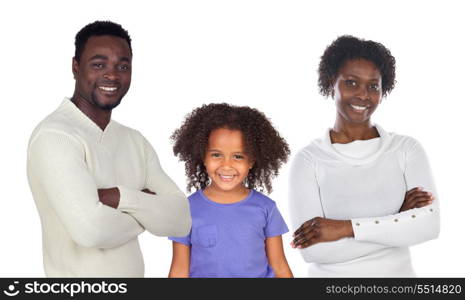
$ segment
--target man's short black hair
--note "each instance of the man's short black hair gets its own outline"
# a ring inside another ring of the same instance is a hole
[[[319,75],[318,83],[320,92],[323,96],[330,96],[332,92],[334,81],[338,75],[340,69],[348,60],[359,59],[365,59],[374,63],[381,73],[382,81],[382,95],[385,96],[395,87],[395,59],[387,48],[380,43],[369,40],[364,40],[349,35],[345,35],[339,37],[326,48],[320,62],[318,71]]]
[[[118,37],[122,38],[126,40],[129,46],[132,55],[131,39],[127,31],[119,24],[109,21],[96,21],[89,24],[84,27],[76,34],[75,41],[75,55],[74,57],[77,62],[80,62],[80,58],[83,51],[86,43],[90,37],[94,36],[98,36],[109,35]]]

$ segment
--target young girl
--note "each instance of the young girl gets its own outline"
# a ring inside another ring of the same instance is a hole
[[[169,237],[173,242],[173,256],[169,277],[292,277],[292,273],[285,258],[281,235],[289,231],[277,208],[275,202],[255,189],[271,191],[271,178],[276,176],[281,165],[287,160],[290,151],[286,142],[273,127],[263,113],[248,107],[239,107],[226,104],[209,104],[196,109],[188,115],[184,123],[171,137],[174,142],[174,152],[185,164],[186,174],[188,178],[188,191],[193,187],[198,191],[189,197],[192,220],[192,229],[188,236],[181,238]]]

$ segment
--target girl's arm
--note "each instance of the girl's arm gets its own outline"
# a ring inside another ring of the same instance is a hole
[[[172,261],[168,277],[171,278],[189,278],[190,258],[190,246],[185,245],[181,243],[175,242],[173,240],[173,250]]]
[[[272,237],[266,238],[265,243],[265,247],[268,260],[269,264],[272,268],[275,274],[275,277],[280,278],[294,278],[292,273],[285,257],[282,240],[281,236]]]

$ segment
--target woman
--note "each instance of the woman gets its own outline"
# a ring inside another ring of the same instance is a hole
[[[395,60],[388,49],[379,43],[363,40],[350,36],[342,36],[335,40],[324,52],[319,67],[319,84],[321,95],[333,97],[336,107],[336,120],[333,128],[328,130],[322,138],[315,140],[296,155],[291,169],[289,193],[291,218],[295,231],[292,246],[301,250],[304,260],[310,264],[309,275],[317,277],[365,277],[369,276],[392,277],[415,276],[408,247],[437,237],[439,232],[438,200],[426,155],[420,144],[413,138],[386,132],[381,126],[372,123],[371,116],[385,96],[395,87]]]

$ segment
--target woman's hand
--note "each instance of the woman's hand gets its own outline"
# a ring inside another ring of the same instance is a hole
[[[306,248],[317,243],[324,242],[335,241],[345,237],[353,237],[353,232],[351,220],[336,220],[318,217],[317,217],[305,222],[297,229],[293,235],[294,239],[291,243],[292,248]]]
[[[405,195],[404,201],[399,211],[404,211],[415,208],[419,208],[425,206],[430,205],[435,198],[430,192],[423,191],[423,188],[419,187],[417,187],[408,191]]]

